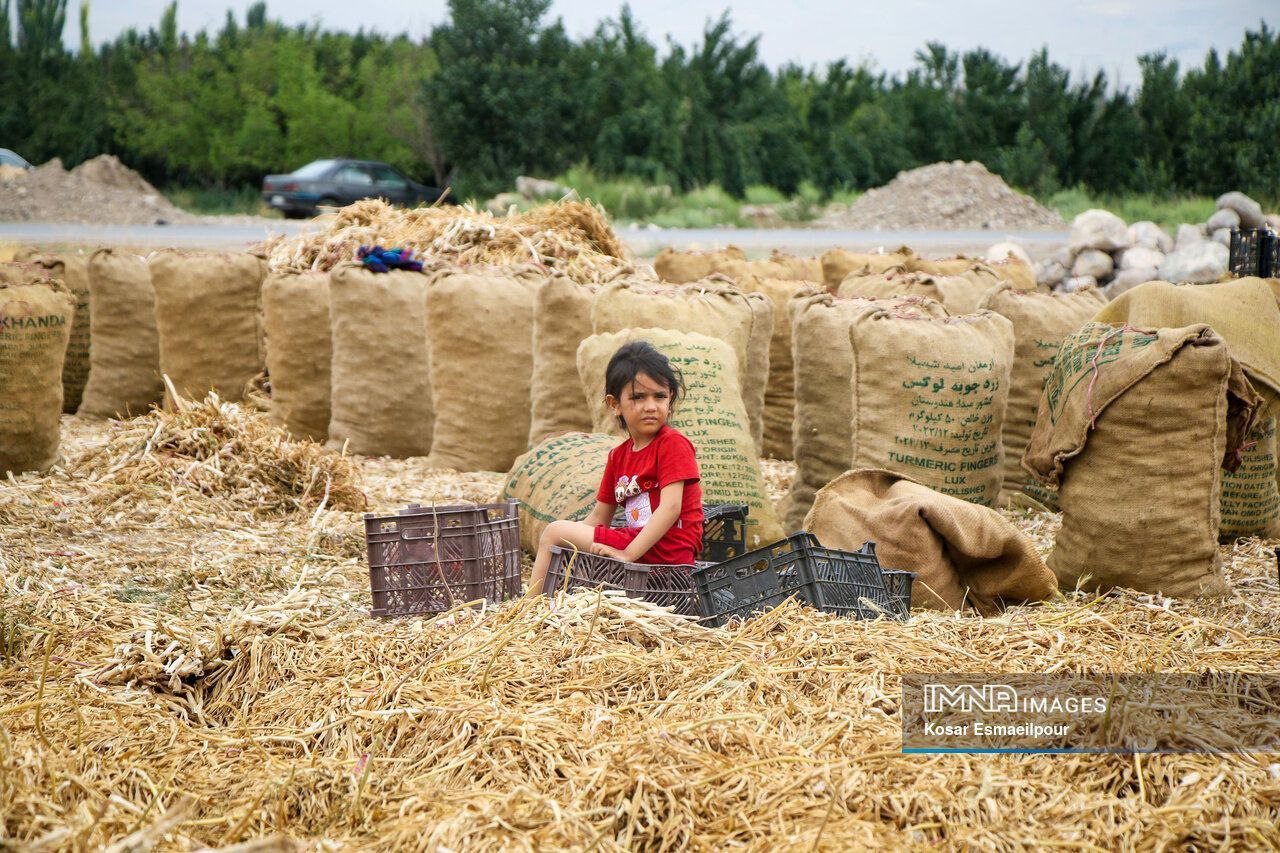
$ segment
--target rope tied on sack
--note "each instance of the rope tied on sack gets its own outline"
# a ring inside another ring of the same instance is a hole
[[[1094,410],[1093,401],[1093,395],[1096,383],[1100,373],[1099,359],[1103,351],[1112,338],[1123,333],[1141,331],[1135,328],[1126,325],[1116,328],[1101,339],[1090,360],[1090,366],[1092,373],[1086,392],[1086,405],[1090,429],[1096,429],[1096,419],[1099,413]]]

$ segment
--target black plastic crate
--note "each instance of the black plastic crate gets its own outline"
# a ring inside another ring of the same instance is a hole
[[[747,504],[704,504],[704,521],[702,541],[701,561],[712,563],[719,562],[736,557],[746,551],[746,528],[748,509]],[[610,525],[615,528],[625,527],[625,521],[621,515],[616,515]]]
[[[905,619],[909,617],[913,582],[916,576],[915,572],[905,571],[883,570],[883,578],[888,595],[890,615],[898,618]]]
[[[799,532],[768,546],[718,564],[695,568],[693,579],[705,625],[721,626],[734,617],[743,617],[774,608],[793,596],[824,612],[857,618],[873,618],[885,615],[902,615],[892,601],[876,556],[874,543],[866,543],[857,553],[824,548],[812,534]]]
[[[495,504],[428,507],[412,505],[396,515],[380,516],[367,513],[364,517],[372,602],[371,614],[377,616],[404,616],[446,611],[462,603],[482,599],[495,603],[521,594],[519,526],[516,501]]]
[[[702,561],[710,563],[720,563],[746,553],[748,505],[735,503],[704,506],[703,549],[700,556]]]
[[[1280,240],[1275,231],[1267,227],[1244,229],[1233,229],[1231,234],[1230,257],[1229,266],[1231,274],[1236,277],[1256,276],[1265,278],[1280,276]]]
[[[624,562],[610,558],[556,546],[551,549],[551,559],[542,592],[549,594],[581,588],[603,588],[620,590],[629,596],[672,608],[678,613],[690,616],[699,616],[698,599],[691,578],[693,566],[685,565],[666,566]]]

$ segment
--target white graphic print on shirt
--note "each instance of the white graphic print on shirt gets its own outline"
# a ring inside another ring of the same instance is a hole
[[[627,499],[624,512],[626,527],[635,529],[643,528],[652,517],[652,511],[649,493],[646,491]]]

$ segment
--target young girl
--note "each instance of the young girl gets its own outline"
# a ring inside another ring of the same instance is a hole
[[[584,521],[559,520],[551,523],[542,533],[529,587],[531,595],[540,592],[551,558],[552,546],[571,547],[623,561],[667,565],[692,564],[701,549],[703,514],[699,471],[692,442],[667,424],[684,384],[666,357],[646,341],[633,341],[622,346],[612,357],[606,369],[606,403],[625,430],[628,437],[610,451],[595,506]],[[618,505],[624,506],[625,528],[609,527]]]

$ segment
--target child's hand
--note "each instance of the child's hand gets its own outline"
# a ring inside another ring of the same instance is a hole
[[[601,556],[622,561],[626,561],[625,555],[617,549],[602,543],[593,543],[590,548],[590,552],[594,555]]]

